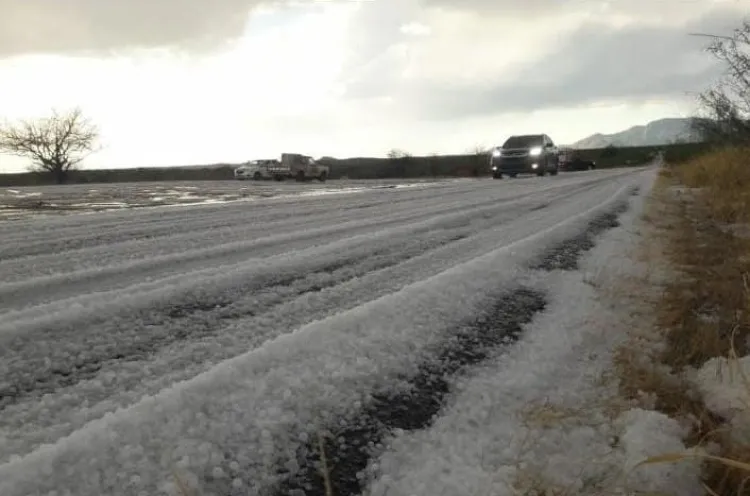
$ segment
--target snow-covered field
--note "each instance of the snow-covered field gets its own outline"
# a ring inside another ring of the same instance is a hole
[[[456,181],[455,179],[425,180],[337,180],[324,183],[314,182],[302,184],[291,181],[282,182],[270,181],[200,181],[93,184],[53,185],[34,187],[0,187],[0,219],[19,219],[43,215],[47,216],[83,212],[93,212],[172,205],[216,204],[234,202],[250,202],[273,197],[308,196],[363,192],[371,189],[392,188],[398,189],[430,186],[439,183]]]
[[[88,215],[55,216],[0,223],[0,492],[3,496],[50,495],[149,495],[176,492],[175,475],[201,495],[326,494],[317,467],[319,440],[323,441],[337,496],[367,492],[378,495],[511,494],[507,480],[497,480],[519,428],[511,413],[513,406],[555,395],[573,403],[587,365],[594,375],[601,372],[587,354],[587,335],[580,323],[589,318],[591,295],[577,264],[602,233],[616,226],[616,219],[653,180],[654,169],[627,169],[505,181],[477,180],[428,183],[406,188],[364,188],[342,194],[279,196],[256,201],[112,211]],[[603,268],[626,243],[621,236],[587,264]],[[609,435],[584,431],[575,442]]]

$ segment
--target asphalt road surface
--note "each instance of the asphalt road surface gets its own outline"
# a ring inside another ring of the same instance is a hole
[[[276,195],[251,201],[122,210],[0,222],[0,495],[13,496],[34,494],[129,495],[173,494],[176,471],[199,494],[324,494],[317,468],[317,435],[326,431],[328,456],[336,462],[335,495],[360,494],[365,484],[356,475],[376,455],[380,439],[391,429],[420,429],[436,414],[449,391],[445,378],[478,364],[490,349],[510,345],[532,315],[544,307],[544,296],[515,286],[519,274],[529,270],[551,270],[575,263],[575,257],[594,243],[596,233],[616,224],[616,216],[650,173],[641,168],[500,181],[470,180],[423,183],[413,187],[361,188],[332,194]]]

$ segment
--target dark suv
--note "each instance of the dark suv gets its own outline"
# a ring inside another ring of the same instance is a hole
[[[504,173],[514,178],[518,173],[533,173],[543,177],[547,172],[551,175],[557,175],[559,167],[559,151],[551,139],[545,134],[537,134],[535,135],[518,135],[509,137],[503,145],[492,150],[490,163],[494,179],[501,179]]]

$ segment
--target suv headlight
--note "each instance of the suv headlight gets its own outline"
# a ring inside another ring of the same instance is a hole
[[[541,154],[542,150],[542,148],[540,147],[535,147],[530,149],[529,154],[532,156],[537,156]]]
[[[500,149],[499,148],[495,148],[492,153],[493,158],[494,157],[498,157],[502,155],[502,153]]]

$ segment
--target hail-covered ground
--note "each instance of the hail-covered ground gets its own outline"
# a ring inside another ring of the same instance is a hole
[[[528,468],[522,457],[552,463],[541,472],[576,485],[594,457],[610,453],[611,464],[632,462],[633,453],[647,452],[648,440],[679,444],[680,429],[633,410],[621,422],[631,444],[611,445],[612,432],[594,428],[559,431],[524,456],[519,447],[523,432],[535,430],[517,417],[525,406],[551,398],[576,406],[598,394],[587,378],[600,376],[615,340],[586,330],[593,317],[608,318],[586,278],[627,258],[623,250],[633,241],[624,223],[635,222],[634,207],[653,182],[653,168],[564,174],[550,178],[445,181],[386,188],[363,187],[337,194],[284,195],[247,201],[30,218],[0,223],[0,494],[7,496],[48,495],[88,496],[178,494],[182,485],[197,495],[323,495],[330,483],[336,495],[512,494]]]
[[[194,181],[48,185],[32,187],[0,187],[0,220],[16,220],[35,217],[86,212],[96,212],[166,206],[203,205],[256,201],[269,198],[313,196],[356,193],[374,189],[393,188],[398,189],[429,186],[437,182],[444,183],[456,180],[447,179],[373,180],[358,180],[342,179],[323,183],[315,182],[302,184],[292,181],[279,182],[273,181]]]

